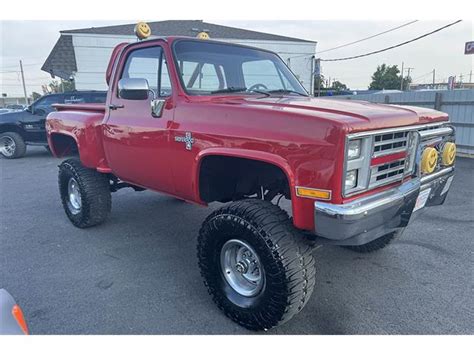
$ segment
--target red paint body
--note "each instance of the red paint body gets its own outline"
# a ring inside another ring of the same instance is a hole
[[[290,184],[294,225],[299,229],[314,230],[314,200],[295,196],[295,186],[332,190],[332,203],[343,203],[365,194],[371,194],[391,187],[387,186],[344,199],[341,192],[345,138],[348,133],[437,122],[449,120],[446,114],[428,109],[375,104],[360,101],[325,99],[292,96],[263,98],[253,95],[233,94],[206,96],[190,96],[182,89],[171,52],[171,45],[178,37],[169,38],[140,42],[126,46],[122,43],[114,50],[107,72],[107,81],[110,87],[106,106],[86,105],[57,105],[57,111],[50,114],[47,119],[48,140],[54,154],[59,155],[55,151],[51,136],[57,134],[69,135],[76,140],[82,163],[101,172],[110,172],[127,182],[176,196],[195,203],[204,204],[199,195],[199,168],[203,157],[210,155],[232,156],[258,160],[274,164],[284,171]],[[173,93],[167,100],[161,118],[152,118],[149,100],[137,101],[119,99],[117,93],[117,85],[122,67],[129,51],[137,48],[158,45],[163,47],[169,67]],[[184,136],[185,132],[191,132],[195,141],[191,151],[185,149],[183,142],[175,142],[175,136]],[[109,104],[124,105],[123,109],[111,110],[107,108]]]

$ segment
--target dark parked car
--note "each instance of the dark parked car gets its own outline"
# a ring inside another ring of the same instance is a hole
[[[68,104],[81,103],[105,103],[107,93],[103,91],[73,91],[63,93],[44,95],[24,110],[7,112],[0,115],[0,154],[9,159],[19,158],[26,154],[26,145],[33,145],[48,146],[45,129],[45,119],[47,115],[55,109],[51,105],[64,103]]]
[[[23,110],[27,107],[26,106],[19,104],[10,104],[5,106],[6,109],[15,110]]]

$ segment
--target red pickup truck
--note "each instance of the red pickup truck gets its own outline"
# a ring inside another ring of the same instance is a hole
[[[286,65],[275,53],[255,48],[209,40],[178,37],[167,37],[116,46],[105,75],[109,88],[106,105],[56,105],[57,111],[48,115],[46,126],[50,149],[56,157],[71,156],[59,166],[59,190],[64,209],[71,222],[80,229],[102,223],[111,211],[111,193],[123,187],[154,190],[204,206],[214,202],[225,203],[204,221],[198,237],[198,257],[200,270],[210,294],[226,315],[243,326],[253,330],[267,329],[288,321],[306,305],[315,285],[315,265],[311,248],[316,244],[335,244],[360,252],[371,252],[382,248],[402,232],[416,212],[422,207],[443,204],[453,178],[455,154],[454,131],[446,114],[430,109],[310,97]],[[279,207],[283,199],[289,201],[287,212]]]

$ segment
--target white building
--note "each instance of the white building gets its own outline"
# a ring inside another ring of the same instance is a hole
[[[122,25],[61,31],[61,35],[41,69],[64,80],[74,76],[76,90],[106,90],[105,73],[112,50],[119,43],[136,41],[134,30],[135,24]],[[149,23],[153,36],[170,36],[174,35],[195,37],[201,31],[208,32],[212,39],[242,44],[266,49],[278,53],[296,75],[307,90],[312,93],[312,66],[317,43],[312,41],[218,25],[204,22],[200,20],[172,20]]]

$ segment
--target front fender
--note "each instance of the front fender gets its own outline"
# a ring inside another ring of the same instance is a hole
[[[295,188],[296,184],[295,175],[287,160],[278,155],[266,152],[237,148],[216,147],[206,149],[199,152],[196,156],[193,167],[194,173],[194,194],[199,198],[199,179],[201,163],[205,157],[212,156],[224,156],[249,159],[257,160],[274,165],[281,169],[287,177],[291,196],[292,204],[293,223],[298,229],[311,230],[314,226],[313,217],[313,201],[308,199],[297,197]]]

